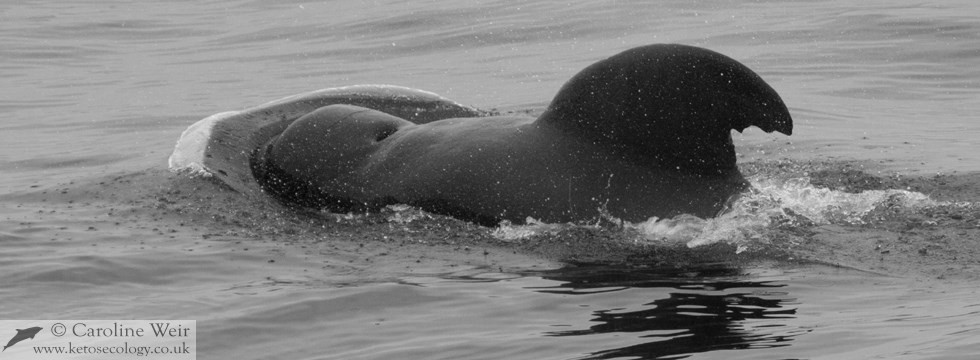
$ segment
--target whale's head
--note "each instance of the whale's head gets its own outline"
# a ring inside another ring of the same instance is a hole
[[[775,90],[749,68],[735,60],[713,51],[691,46],[671,44],[657,44],[632,49],[598,62],[581,71],[563,86],[539,121],[591,139],[601,145],[610,147],[619,153],[669,169],[675,169],[704,175],[723,174],[737,169],[731,130],[741,131],[753,125],[767,132],[777,131],[788,135],[792,133],[792,119],[786,106]]]

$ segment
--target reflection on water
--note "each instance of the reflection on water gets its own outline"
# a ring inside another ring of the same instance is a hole
[[[620,307],[592,310],[594,325],[584,329],[557,331],[547,334],[556,337],[567,337],[622,333],[637,333],[645,342],[619,348],[598,350],[583,358],[590,359],[635,358],[646,359],[682,358],[689,354],[719,350],[755,349],[787,346],[800,331],[789,333],[777,331],[786,326],[776,321],[768,321],[764,324],[753,324],[758,320],[795,319],[797,300],[787,292],[779,290],[787,285],[772,281],[740,280],[741,270],[730,268],[711,268],[679,271],[602,267],[560,269],[543,274],[543,278],[562,282],[557,286],[536,288],[538,292],[568,295],[581,295],[637,289],[653,289],[658,291],[647,291],[652,297],[649,301],[627,308]]]

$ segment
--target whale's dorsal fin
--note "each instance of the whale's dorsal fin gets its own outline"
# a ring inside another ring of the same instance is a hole
[[[657,44],[631,49],[598,62],[581,71],[564,85],[539,120],[546,124],[592,137],[592,141],[608,146],[628,155],[655,162],[666,169],[675,169],[702,174],[724,173],[735,169],[735,155],[730,133],[732,129],[741,131],[750,126],[756,126],[767,132],[778,131],[788,135],[792,133],[792,120],[787,108],[776,92],[755,73],[740,63],[722,54],[696,47],[672,44]]]

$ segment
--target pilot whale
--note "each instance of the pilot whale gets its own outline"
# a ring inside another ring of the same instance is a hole
[[[199,156],[188,158],[180,143],[171,160],[171,168],[189,168],[215,175],[244,193],[259,189],[286,203],[343,212],[372,211],[396,202],[486,225],[494,225],[504,220],[522,224],[528,217],[544,222],[585,222],[608,216],[633,222],[685,214],[706,217],[716,216],[730,199],[748,186],[737,166],[731,132],[755,126],[767,132],[792,133],[792,119],[782,99],[759,75],[732,58],[704,48],[673,44],[656,44],[630,49],[586,67],[565,84],[540,116],[493,116],[425,91],[391,86],[367,85],[328,89],[294,96],[239,112],[220,113],[191,126],[209,130],[184,132],[188,142],[197,144]]]

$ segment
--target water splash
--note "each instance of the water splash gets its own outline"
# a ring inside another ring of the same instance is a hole
[[[911,208],[938,205],[936,201],[921,193],[897,189],[875,190],[853,193],[813,186],[808,177],[785,179],[777,179],[755,176],[748,179],[753,188],[733,201],[728,211],[718,217],[705,219],[685,214],[669,218],[653,217],[643,222],[633,223],[606,215],[605,220],[618,224],[621,229],[634,235],[634,241],[655,244],[685,244],[689,247],[697,247],[721,242],[735,244],[739,252],[744,251],[754,241],[762,240],[767,231],[777,226],[809,226],[834,223],[839,224],[864,224],[866,215],[882,204]],[[527,225],[503,224],[492,234],[499,239],[513,241],[556,232],[562,228],[575,226],[598,227],[598,224],[575,225],[560,225],[529,221]]]
[[[384,209],[383,213],[391,213],[385,218],[389,223],[406,224],[422,219],[432,219],[432,217],[429,213],[425,212],[420,209],[404,204],[397,204],[395,205],[389,205]]]
[[[531,217],[527,217],[525,225],[515,225],[507,221],[503,221],[500,226],[493,230],[491,235],[498,239],[506,241],[512,241],[526,239],[538,235],[554,234],[564,228],[572,225],[545,223]]]
[[[878,206],[886,202],[903,207],[916,207],[937,205],[937,203],[924,194],[905,190],[894,189],[882,190],[869,190],[858,193],[852,193],[813,186],[808,178],[798,178],[781,182],[770,179],[750,179],[756,195],[749,198],[763,196],[773,200],[783,209],[791,210],[795,215],[804,217],[818,224],[835,223],[864,224],[863,217]]]

